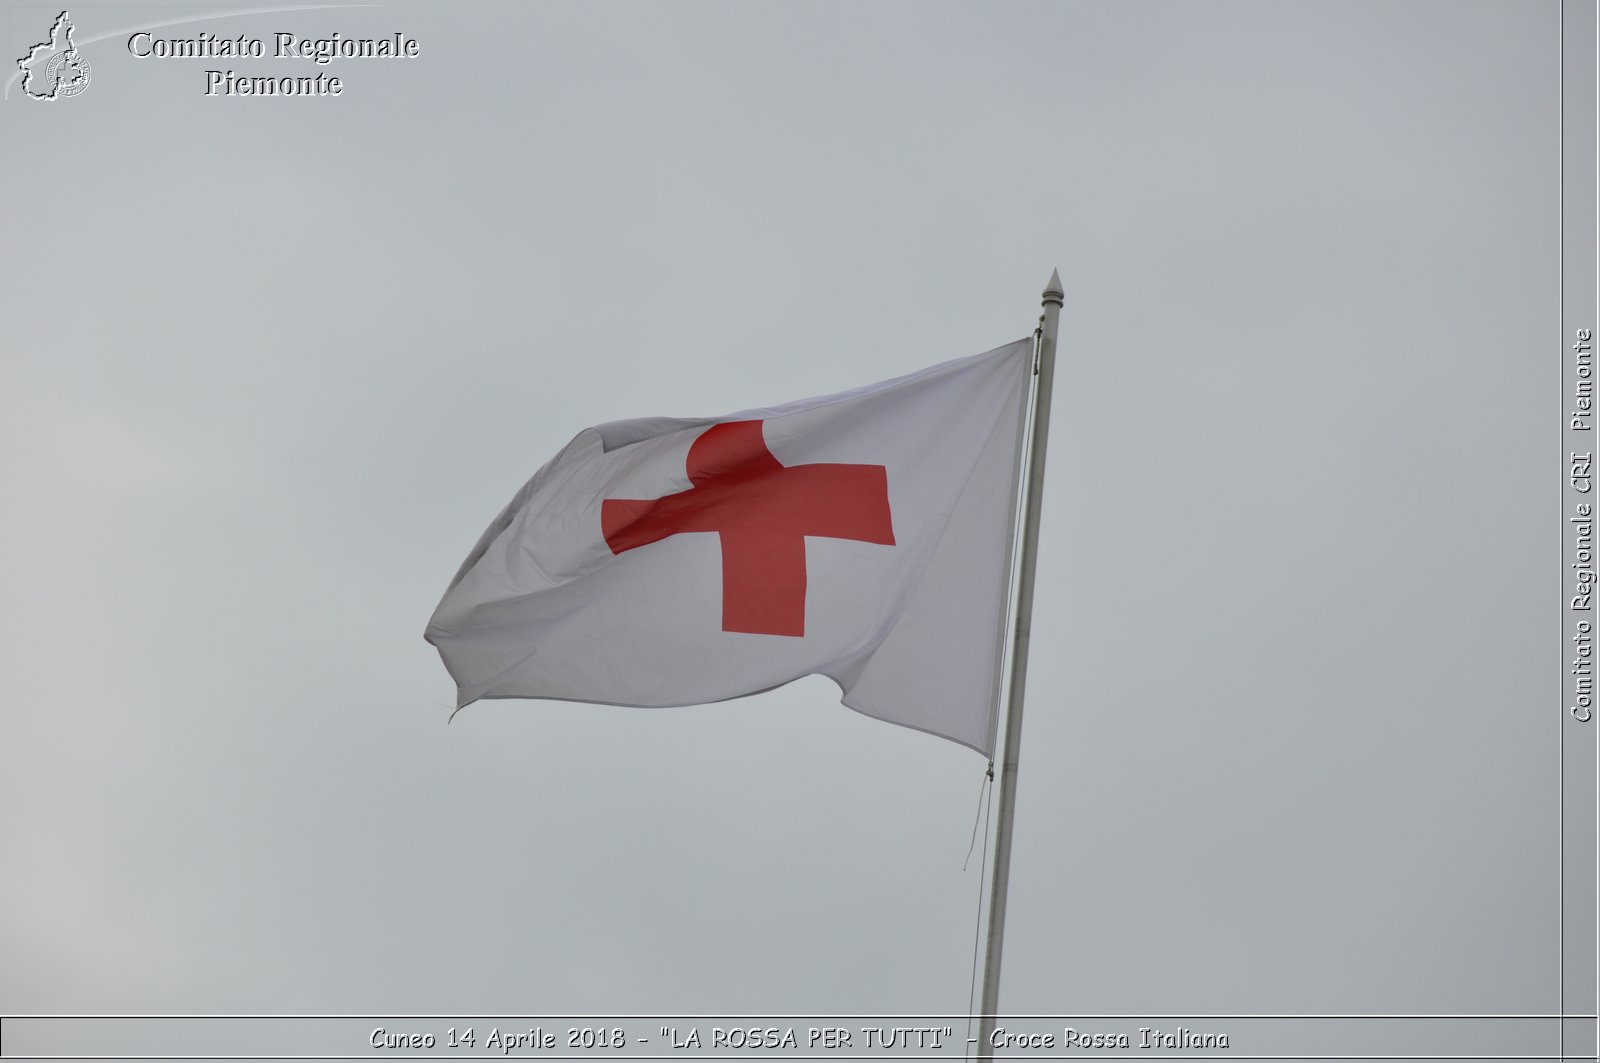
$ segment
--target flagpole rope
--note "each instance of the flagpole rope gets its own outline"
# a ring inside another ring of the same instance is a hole
[[[972,1019],[974,998],[976,994],[979,951],[983,921],[984,877],[980,874],[978,898],[975,913],[975,922],[968,1005],[968,1019],[965,1037],[966,1041],[965,1058],[970,1060],[972,1049]],[[994,762],[990,759],[980,789],[979,808],[974,824],[973,835],[976,839],[979,818],[983,821],[983,852],[988,853],[991,802],[994,774]],[[969,844],[968,861],[972,850]],[[963,873],[968,864],[964,860]]]
[[[973,952],[969,991],[965,1059],[971,1060],[973,1050],[972,1025],[977,979],[979,950],[984,914],[983,898],[985,885],[984,877],[980,875],[978,903],[976,907]],[[996,762],[990,758],[980,787],[979,804],[973,830],[974,840],[977,834],[978,820],[982,819],[984,828],[983,849],[986,859],[989,853],[989,832],[992,821],[992,801]],[[1016,566],[1019,547],[1014,534],[1007,578],[1007,597],[1004,615],[1009,630],[1016,599]],[[1043,316],[1033,332],[1032,374],[1035,378],[1039,371],[1040,342],[1043,331]],[[1029,435],[1035,410],[1030,383],[1030,399],[1024,421],[1020,428],[1023,438]],[[1020,490],[1014,502],[1013,530],[1022,522],[1024,501]],[[1003,663],[1009,660],[1012,649],[1009,638],[1001,649]],[[971,844],[963,868],[964,873],[972,851]],[[1020,484],[1023,471],[1019,468],[1018,475]]]
[[[975,810],[975,816],[971,839],[969,841],[969,849],[964,860],[962,870],[966,871],[976,843],[979,824],[984,815],[984,798],[989,786],[993,779],[993,763],[991,759],[988,764],[984,779],[980,781],[980,792]]]
[[[978,902],[976,906],[973,951],[969,991],[965,1059],[971,1060],[974,1042],[972,1028],[981,936],[984,917],[984,876],[980,875]],[[1019,490],[1013,502],[1013,538],[1007,574],[1007,592],[1004,616],[1007,629],[1011,626],[1016,598],[1017,555],[1019,547],[1015,531],[1022,521],[1024,506],[1023,493]],[[987,764],[984,779],[980,785],[979,808],[974,822],[973,837],[977,834],[978,818],[983,820],[983,850],[986,860],[989,853],[989,832],[992,819],[992,801],[996,762],[991,758]],[[1031,359],[1031,375],[1036,378],[1039,371],[1040,344],[1044,319],[1041,315],[1040,323],[1033,332],[1033,349]],[[1035,406],[1033,399],[1033,382],[1030,381],[1028,406],[1022,423],[1019,427],[1019,440],[1029,437]],[[1001,648],[1001,662],[997,672],[997,685],[1012,651],[1011,640],[1005,639]],[[963,868],[964,873],[972,851],[971,843]],[[1020,464],[1017,472],[1019,487],[1023,474]],[[998,711],[999,693],[997,689],[995,706]]]

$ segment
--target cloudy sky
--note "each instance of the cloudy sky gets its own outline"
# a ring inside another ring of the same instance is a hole
[[[844,389],[999,345],[1030,332],[1052,267],[1065,286],[1002,1007],[1028,1013],[1553,1012],[1559,1008],[1559,627],[1558,6],[1534,2],[810,3],[407,4],[224,17],[227,6],[72,8],[92,85],[73,99],[2,104],[5,216],[0,640],[0,1010],[7,1012],[966,1013],[980,870],[963,870],[985,765],[970,749],[852,714],[823,678],[718,706],[652,711],[528,701],[482,702],[447,724],[454,688],[421,630],[477,535],[533,470],[586,425],[640,415],[706,416]],[[421,42],[414,61],[135,59],[127,33],[213,12],[157,36],[406,33]],[[207,98],[205,69],[338,77],[338,99]],[[8,57],[44,36],[59,8],[6,7]]]

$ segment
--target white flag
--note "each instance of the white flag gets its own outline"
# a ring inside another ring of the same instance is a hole
[[[844,704],[869,716],[940,735],[992,756],[1032,341],[1026,340],[854,391],[714,419],[631,419],[584,430],[523,487],[480,539],[444,595],[426,631],[458,686],[459,706],[484,698],[545,698],[646,707],[700,704],[759,693],[812,673],[829,676],[841,686]]]

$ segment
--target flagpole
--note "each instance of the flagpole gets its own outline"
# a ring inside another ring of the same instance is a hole
[[[978,1059],[987,1061],[993,1057],[991,1039],[996,1023],[1024,696],[1029,649],[1038,536],[1054,373],[1058,318],[1065,298],[1058,272],[1054,271],[1042,295],[1043,314],[1041,321],[1036,384],[1026,486],[1019,580],[1009,682],[1009,695],[999,787],[998,814],[978,1041]]]

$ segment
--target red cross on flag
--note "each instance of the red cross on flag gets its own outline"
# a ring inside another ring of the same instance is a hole
[[[458,686],[459,706],[484,698],[545,698],[646,707],[700,704],[756,694],[809,674],[828,675],[842,687],[844,704],[866,715],[943,736],[992,756],[1032,339],[853,391],[717,418],[690,420],[658,418],[616,422],[584,430],[527,483],[484,533],[444,595],[426,631]]]

